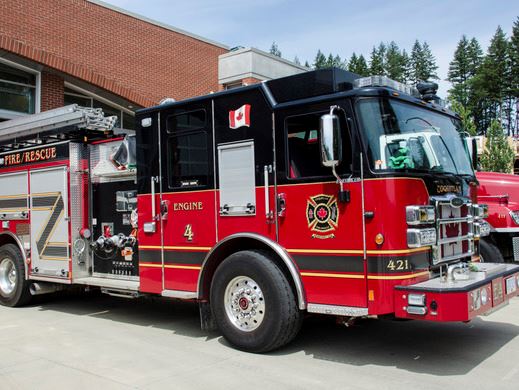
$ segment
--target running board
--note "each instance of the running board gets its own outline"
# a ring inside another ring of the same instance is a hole
[[[113,279],[97,277],[87,277],[73,280],[73,284],[79,284],[91,286],[104,288],[108,290],[115,290],[137,292],[139,291],[140,284],[139,281],[126,280],[120,279]]]
[[[319,304],[307,303],[307,311],[310,313],[333,315],[352,317],[362,317],[368,315],[368,308],[331,305]]]
[[[188,300],[197,299],[197,294],[196,292],[177,290],[163,290],[161,294],[164,297],[182,299]]]

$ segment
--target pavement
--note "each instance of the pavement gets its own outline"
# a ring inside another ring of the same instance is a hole
[[[509,305],[487,317],[478,318],[469,323],[438,324],[415,321],[364,320],[349,328],[337,325],[331,318],[308,318],[296,340],[283,349],[264,355],[249,354],[232,349],[218,333],[208,333],[200,331],[197,304],[157,299],[128,300],[99,295],[77,296],[47,296],[31,306],[16,309],[0,307],[0,389],[205,389],[378,389],[505,389],[519,389],[519,298],[514,298]]]

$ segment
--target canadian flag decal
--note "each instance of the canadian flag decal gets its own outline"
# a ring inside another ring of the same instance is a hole
[[[250,127],[250,113],[251,105],[245,104],[237,109],[229,111],[229,126],[232,130],[243,126]]]

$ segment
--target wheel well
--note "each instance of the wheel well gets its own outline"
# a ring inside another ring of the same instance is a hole
[[[13,236],[9,234],[2,233],[1,235],[0,233],[0,247],[7,244],[13,244],[18,247],[22,254],[23,256],[23,252],[19,242]]]
[[[238,237],[222,243],[220,246],[216,247],[207,260],[204,265],[199,280],[198,298],[205,301],[209,299],[211,283],[215,272],[219,265],[229,256],[234,253],[244,250],[260,250],[269,254],[270,257],[283,273],[287,279],[293,291],[294,295],[298,301],[299,306],[304,305],[304,302],[300,302],[295,280],[287,265],[270,245],[257,239],[250,237]]]

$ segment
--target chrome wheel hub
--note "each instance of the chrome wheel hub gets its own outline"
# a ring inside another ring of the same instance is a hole
[[[238,276],[231,280],[227,286],[225,291],[224,300],[225,310],[228,318],[235,327],[243,331],[249,332],[255,330],[263,321],[265,313],[265,301],[260,286],[251,278],[244,276]]]
[[[17,278],[17,274],[15,265],[13,261],[9,258],[5,258],[0,261],[0,293],[5,296],[10,296],[14,291],[16,287]]]

